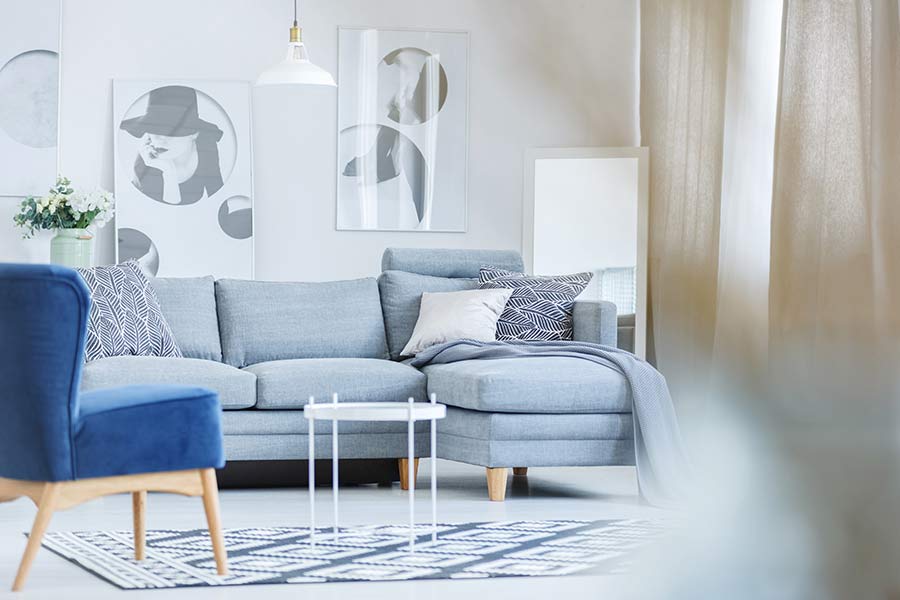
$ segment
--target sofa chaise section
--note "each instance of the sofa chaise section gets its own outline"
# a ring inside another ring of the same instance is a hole
[[[504,500],[508,469],[512,467],[522,474],[528,466],[605,466],[634,464],[633,427],[629,386],[621,374],[596,364],[575,358],[532,357],[517,359],[474,360],[424,367],[428,393],[436,393],[438,401],[448,405],[447,417],[439,424],[438,457],[486,467],[489,498]],[[520,254],[511,251],[389,249],[384,253],[379,286],[390,354],[396,360],[411,335],[418,316],[418,306],[422,293],[477,289],[480,268],[485,265],[522,272],[524,268]],[[615,306],[610,302],[577,300],[573,312],[575,340],[615,346],[617,341],[617,320]]]

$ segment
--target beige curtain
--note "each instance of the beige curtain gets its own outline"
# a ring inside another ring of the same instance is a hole
[[[822,399],[841,398],[829,416],[854,422],[883,407],[872,386],[884,382],[884,354],[900,341],[900,157],[900,103],[897,1],[824,2],[809,0],[786,3],[782,88],[775,155],[776,172],[772,217],[772,265],[770,329],[773,375],[790,385],[794,410],[814,410]],[[883,423],[888,424],[894,415],[886,414]]]
[[[706,512],[722,517],[716,528],[734,533],[751,549],[732,565],[740,574],[769,564],[805,569],[794,597],[900,597],[900,460],[900,44],[898,0],[643,0],[641,4],[641,144],[651,147],[650,356],[666,376],[695,452],[723,459],[709,468],[712,478],[731,468],[727,484],[709,492],[723,495],[743,511]]]
[[[769,350],[771,399],[783,425],[781,438],[785,458],[795,466],[796,480],[830,520],[821,522],[821,544],[843,545],[858,567],[832,570],[826,580],[845,597],[860,597],[859,588],[883,597],[900,595],[897,561],[900,557],[900,434],[898,374],[900,370],[900,180],[900,28],[897,0],[863,0],[849,1],[789,0],[785,5],[783,51],[772,214]]]
[[[650,198],[648,358],[665,374],[680,414],[687,415],[689,424],[701,410],[711,358],[716,296],[724,105],[729,11],[730,3],[723,0],[660,0],[641,3],[641,122],[642,144],[650,147]]]

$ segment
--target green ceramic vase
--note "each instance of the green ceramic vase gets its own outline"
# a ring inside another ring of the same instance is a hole
[[[86,229],[59,229],[51,241],[51,263],[74,268],[79,267],[88,268],[92,266],[93,256],[93,234]]]

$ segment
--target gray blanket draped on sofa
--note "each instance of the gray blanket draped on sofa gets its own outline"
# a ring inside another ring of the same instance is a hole
[[[641,493],[648,503],[660,506],[672,506],[684,501],[692,479],[690,464],[682,440],[675,412],[664,376],[649,364],[629,352],[608,346],[582,342],[483,342],[471,340],[458,340],[434,346],[423,351],[409,361],[412,366],[421,367],[431,364],[442,364],[471,360],[541,357],[568,357],[585,360],[616,370],[624,376],[630,385],[632,398],[636,465]]]

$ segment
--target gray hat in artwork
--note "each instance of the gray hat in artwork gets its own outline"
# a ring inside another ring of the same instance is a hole
[[[150,91],[146,113],[140,116],[124,120],[120,123],[120,128],[135,137],[141,137],[147,133],[176,137],[185,136],[204,131],[212,134],[215,139],[221,138],[223,131],[216,125],[199,118],[197,93],[194,88],[183,86],[165,86]]]

